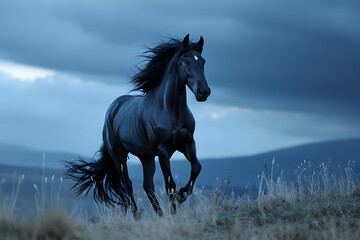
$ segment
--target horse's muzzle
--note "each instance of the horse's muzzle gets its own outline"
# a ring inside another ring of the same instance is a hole
[[[195,96],[197,101],[201,102],[206,101],[211,92],[210,88],[205,89],[207,90],[203,90],[200,88],[198,89],[197,90]]]

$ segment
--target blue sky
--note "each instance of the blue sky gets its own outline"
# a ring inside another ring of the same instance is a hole
[[[184,1],[173,3],[166,1],[49,1],[35,0],[30,2],[5,0],[0,3],[0,143],[13,144],[46,151],[65,151],[91,155],[100,147],[102,126],[106,109],[117,96],[128,93],[131,88],[129,78],[135,70],[134,66],[142,60],[139,56],[147,46],[153,46],[167,37],[183,38],[188,32],[195,42],[202,35],[205,40],[203,56],[206,60],[205,75],[213,93],[205,104],[196,102],[194,97],[188,90],[188,102],[196,120],[196,137],[199,158],[247,155],[302,143],[341,138],[360,137],[360,27],[360,3],[356,1],[264,1]]]

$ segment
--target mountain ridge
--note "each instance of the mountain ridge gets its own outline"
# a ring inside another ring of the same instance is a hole
[[[220,158],[200,159],[202,166],[202,170],[197,182],[204,185],[211,186],[218,184],[223,180],[231,177],[232,183],[237,186],[254,185],[256,182],[256,177],[263,171],[270,171],[271,166],[275,168],[274,173],[290,178],[305,159],[308,166],[315,168],[324,162],[334,169],[338,168],[344,169],[349,161],[354,161],[356,164],[354,170],[357,174],[360,172],[360,139],[356,138],[350,139],[341,139],[311,143],[289,147],[247,156]],[[0,165],[8,165],[22,167],[42,168],[43,152],[21,147],[10,145],[0,144]],[[75,159],[80,156],[71,153],[51,152],[46,152],[45,168],[62,169],[63,165],[62,161]],[[171,163],[172,173],[179,185],[187,181],[191,170],[190,165],[187,161],[181,160],[173,160]],[[142,180],[142,166],[139,164],[129,164],[128,166],[131,179],[138,180]],[[156,166],[157,170],[154,177],[154,181],[163,182],[163,177],[157,160]],[[274,159],[274,166],[271,165]]]

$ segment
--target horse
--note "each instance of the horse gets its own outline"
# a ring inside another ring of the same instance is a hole
[[[194,138],[195,120],[187,104],[186,91],[187,85],[195,96],[196,100],[200,102],[206,101],[211,92],[204,74],[205,59],[201,56],[204,42],[203,36],[197,43],[190,42],[188,33],[182,41],[174,38],[162,42],[153,48],[149,48],[143,53],[146,60],[144,68],[138,68],[138,72],[132,77],[131,81],[134,85],[133,91],[142,91],[140,95],[122,95],[112,102],[106,113],[102,135],[103,141],[98,159],[93,158],[90,162],[82,159],[67,163],[67,176],[77,182],[71,187],[77,195],[83,194],[87,195],[92,187],[94,190],[94,201],[114,205],[121,205],[126,212],[130,207],[135,216],[138,212],[133,193],[132,183],[128,175],[127,158],[129,152],[139,158],[143,167],[143,187],[156,213],[161,217],[163,213],[155,194],[153,178],[155,171],[155,157],[158,156],[165,183],[166,192],[169,198],[171,214],[175,214],[177,205],[185,201],[192,193],[195,182],[201,170],[201,165],[197,157]],[[191,175],[188,183],[177,191],[170,167],[170,159],[175,151],[182,152],[191,165]]]

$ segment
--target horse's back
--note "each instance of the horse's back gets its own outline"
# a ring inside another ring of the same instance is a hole
[[[108,145],[111,145],[110,148],[116,148],[120,145],[125,147],[128,151],[134,154],[141,152],[146,151],[146,146],[149,146],[148,138],[147,138],[145,126],[142,116],[142,114],[144,111],[143,96],[135,95],[137,96],[128,95],[120,96],[120,97],[113,101],[108,110],[106,114],[106,118],[105,122],[103,135],[104,141],[108,141]]]
[[[115,117],[119,110],[121,106],[125,103],[130,99],[134,97],[130,95],[123,95],[114,100],[110,105],[106,113],[105,120],[105,124],[109,124],[109,126],[113,126],[113,124]]]

